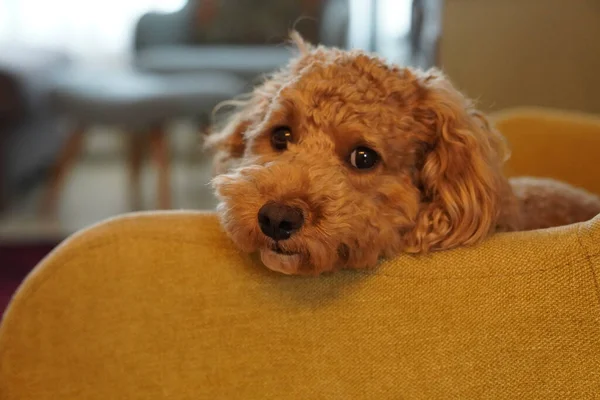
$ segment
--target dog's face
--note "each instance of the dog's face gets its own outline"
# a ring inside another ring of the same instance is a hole
[[[286,68],[255,89],[250,99],[223,129],[210,137],[208,142],[218,149],[216,161],[218,175],[213,182],[220,201],[218,209],[224,228],[239,248],[249,252],[259,251],[263,262],[268,268],[288,274],[312,274],[343,267],[361,268],[374,266],[380,257],[403,252],[420,252],[476,242],[490,232],[498,218],[500,193],[504,184],[500,171],[504,156],[501,137],[488,128],[488,124],[438,71],[422,72],[396,67],[360,52],[320,48],[306,50]]]

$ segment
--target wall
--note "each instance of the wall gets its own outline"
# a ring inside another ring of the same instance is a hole
[[[472,97],[477,98],[482,109],[489,110],[521,105],[538,105],[600,113],[600,0],[445,0],[442,21],[442,32],[439,47],[438,62],[458,87]]]

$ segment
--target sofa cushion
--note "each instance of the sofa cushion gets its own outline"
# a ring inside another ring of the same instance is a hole
[[[0,328],[0,398],[7,400],[40,399],[264,399],[269,398],[386,399],[409,398],[592,398],[598,393],[600,348],[600,217],[586,223],[551,230],[496,235],[481,245],[419,257],[402,255],[372,270],[340,272],[316,278],[279,275],[264,268],[255,257],[241,254],[224,235],[214,214],[187,212],[133,214],[105,222],[71,237],[36,268],[15,295]]]
[[[600,146],[600,116],[578,112],[536,107],[518,107],[494,113],[490,117],[496,126],[507,138],[512,154],[506,165],[505,172],[510,176],[518,176],[525,175],[558,179],[583,188],[600,195],[600,171],[598,157]]]

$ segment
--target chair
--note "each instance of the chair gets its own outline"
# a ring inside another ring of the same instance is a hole
[[[0,45],[0,211],[4,205],[8,208],[21,194],[35,183],[40,173],[50,165],[61,147],[63,140],[60,121],[52,112],[49,99],[55,77],[59,72],[68,68],[71,62],[67,56],[60,52],[4,43]]]
[[[189,0],[181,10],[173,13],[149,13],[141,17],[136,26],[135,41],[135,65],[139,70],[167,74],[215,71],[234,73],[248,81],[279,68],[288,61],[291,52],[282,45],[287,38],[288,32],[297,21],[296,28],[311,41],[331,46],[346,47],[348,24],[348,0],[334,0],[316,1],[310,0],[273,0],[260,2],[233,0]],[[281,22],[276,29],[266,31],[262,28],[266,25],[256,19]],[[251,17],[235,11],[239,5],[257,9]],[[209,15],[211,11],[202,7],[208,3],[225,4],[222,8]],[[303,22],[302,16],[311,18]],[[238,25],[237,29],[230,28]]]

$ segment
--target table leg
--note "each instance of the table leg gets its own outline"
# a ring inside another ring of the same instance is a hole
[[[141,186],[140,177],[142,167],[146,135],[131,133],[128,138],[128,156],[129,178],[129,191],[131,206],[132,210],[140,210],[142,206]]]
[[[78,127],[69,136],[66,143],[62,149],[57,160],[52,169],[48,184],[43,194],[40,211],[42,215],[47,216],[56,212],[57,203],[60,192],[63,186],[64,180],[67,174],[71,169],[82,149],[85,130],[85,127]]]
[[[153,130],[150,135],[150,141],[152,158],[156,165],[158,180],[158,184],[157,188],[158,192],[158,207],[161,209],[171,209],[171,195],[170,172],[170,159],[168,137],[166,132],[163,127],[158,127]]]

